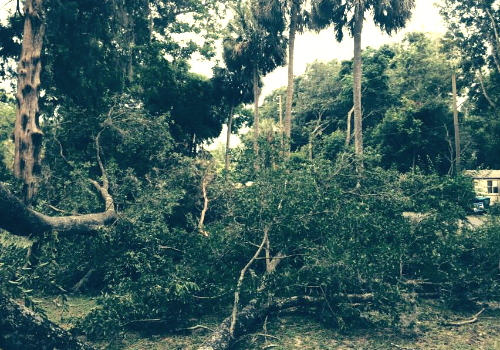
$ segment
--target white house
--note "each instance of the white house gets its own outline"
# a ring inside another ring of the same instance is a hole
[[[500,202],[500,195],[499,191],[500,179],[500,170],[469,170],[464,173],[470,176],[474,179],[474,188],[477,195],[491,198],[490,199],[490,203],[492,204]]]

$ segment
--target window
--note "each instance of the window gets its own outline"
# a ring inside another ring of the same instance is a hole
[[[496,180],[488,180],[487,183],[488,193],[492,193],[497,194],[499,193],[498,182],[500,181]]]

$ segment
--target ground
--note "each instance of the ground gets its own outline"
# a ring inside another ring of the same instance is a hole
[[[245,337],[236,344],[236,350],[266,349],[289,350],[310,350],[331,349],[346,350],[350,349],[385,350],[393,349],[410,350],[442,350],[446,349],[461,350],[500,350],[500,304],[496,303],[480,304],[476,310],[459,312],[448,310],[441,301],[424,301],[416,310],[415,314],[409,316],[416,324],[417,332],[404,333],[393,329],[380,327],[343,331],[327,327],[319,322],[309,317],[294,315],[275,317],[267,321],[267,332],[261,327],[252,334]],[[187,335],[176,335],[166,334],[147,336],[136,333],[123,333],[110,343],[98,344],[98,347],[109,349],[142,350],[174,350],[195,349],[208,335],[210,331],[206,329],[198,329]],[[48,318],[67,328],[71,328],[76,320],[82,317],[95,306],[94,299],[86,297],[69,297],[65,307],[60,306],[58,301],[53,298],[41,298],[40,307],[45,310]],[[447,322],[466,320],[482,307],[486,310],[479,315],[477,322],[460,326],[446,326]],[[194,323],[215,328],[224,315],[207,317]]]

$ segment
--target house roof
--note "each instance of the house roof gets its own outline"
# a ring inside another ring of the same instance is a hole
[[[464,173],[476,179],[500,179],[500,170],[465,170]]]

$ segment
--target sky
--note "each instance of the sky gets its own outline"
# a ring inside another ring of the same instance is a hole
[[[297,76],[304,73],[308,64],[316,60],[329,61],[333,59],[343,60],[352,58],[353,54],[353,39],[346,34],[343,43],[337,43],[334,37],[333,29],[326,29],[319,33],[309,32],[297,36],[295,44],[294,75]],[[434,0],[416,0],[416,6],[411,20],[407,27],[391,37],[383,33],[368,19],[365,23],[362,35],[362,47],[370,46],[376,48],[387,43],[400,41],[406,32],[420,31],[429,32],[444,33],[445,30],[438,9],[433,5],[438,1]],[[261,96],[261,102],[265,96],[275,89],[287,85],[287,66],[276,69],[264,78],[264,87]],[[195,59],[191,61],[193,71],[210,77],[212,63]]]
[[[333,29],[329,28],[319,33],[309,32],[296,36],[294,59],[294,75],[298,76],[304,73],[308,64],[318,60],[329,61],[333,59],[343,60],[352,58],[354,44],[353,39],[346,35],[342,43],[338,43],[335,39]],[[369,18],[365,23],[362,34],[362,47],[378,48],[383,44],[400,41],[406,33],[416,31],[436,33],[444,33],[445,31],[439,11],[435,6],[436,0],[416,0],[416,5],[410,22],[407,27],[391,37],[381,32]],[[275,89],[287,85],[287,66],[277,69],[263,78],[264,86],[260,99],[261,103],[264,97]],[[205,61],[191,60],[192,69],[198,73],[210,76],[212,63]],[[220,143],[225,143],[227,129],[224,125],[221,135],[212,144],[206,147],[210,150],[218,147]],[[231,147],[236,146],[239,142],[237,135],[231,135]]]

